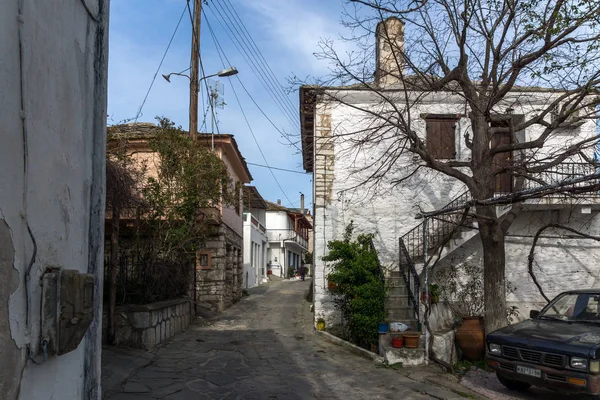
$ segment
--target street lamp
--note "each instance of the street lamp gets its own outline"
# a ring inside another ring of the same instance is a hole
[[[190,105],[195,104],[195,107],[190,106],[190,125],[189,134],[195,141],[197,130],[197,95],[200,86],[199,83],[203,80],[216,76],[225,77],[236,75],[239,71],[233,66],[232,66],[210,75],[199,78],[195,86],[193,83],[192,77],[182,73],[177,73],[173,72],[166,75],[162,74],[163,78],[170,83],[170,79],[171,75],[184,76],[191,80],[190,87]],[[212,118],[214,119],[214,114],[212,98],[209,94],[209,98]],[[214,132],[212,132],[212,149],[214,152]],[[194,85],[196,90],[191,90]]]
[[[217,73],[206,76],[200,78],[199,81],[200,82],[205,79],[207,79],[216,76],[223,77],[227,77],[235,75],[239,72],[238,71],[234,66],[227,68],[222,70]],[[191,77],[185,74],[172,72],[166,75],[162,74],[163,78],[168,82],[171,83],[170,79],[171,75],[183,76],[189,79],[191,79]]]

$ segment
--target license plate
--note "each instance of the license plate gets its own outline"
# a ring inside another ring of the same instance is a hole
[[[540,370],[524,366],[517,366],[516,371],[521,374],[522,374],[539,378],[541,378],[541,372]]]

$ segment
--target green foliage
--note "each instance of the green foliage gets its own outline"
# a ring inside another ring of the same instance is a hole
[[[153,224],[156,236],[155,244],[159,246],[161,254],[180,253],[193,253],[212,232],[207,220],[211,213],[222,204],[228,206],[239,206],[240,196],[240,186],[234,184],[223,161],[205,146],[192,140],[182,129],[166,118],[158,118],[160,130],[149,142],[150,149],[158,156],[156,176],[150,177],[144,189],[144,196],[149,206],[148,218]]]
[[[328,276],[328,281],[336,284],[335,295],[335,305],[342,313],[346,322],[350,338],[361,345],[378,344],[378,333],[377,324],[385,319],[384,302],[386,293],[384,283],[381,277],[376,253],[371,247],[371,242],[373,235],[359,235],[355,240],[351,240],[353,228],[352,222],[346,229],[344,239],[332,241],[328,243],[329,254],[322,258],[332,267],[332,271]]]

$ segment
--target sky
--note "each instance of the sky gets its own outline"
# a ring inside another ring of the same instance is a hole
[[[321,38],[339,38],[343,27],[339,24],[342,8],[341,0],[211,0],[204,8],[201,30],[201,58],[206,76],[233,65],[240,71],[237,76],[218,79],[222,87],[222,101],[226,104],[217,110],[218,132],[233,134],[247,162],[302,172],[302,155],[275,129],[294,135],[293,142],[299,138],[298,90],[288,83],[290,77],[319,77],[328,73],[328,65],[314,56]],[[122,0],[111,2],[109,45],[108,125],[134,121],[175,29],[186,6],[186,0]],[[160,75],[186,70],[190,65],[191,23],[189,13],[185,12],[137,122],[154,122],[157,115],[166,117],[188,130],[189,80],[184,77],[172,76],[170,84]],[[265,199],[274,202],[278,199],[287,207],[299,207],[301,192],[305,195],[305,207],[312,209],[312,175],[286,172],[249,165],[254,184]],[[206,89],[203,85],[204,101],[200,95],[199,118],[200,132],[210,132],[210,113],[205,121]],[[260,51],[242,53],[233,37],[244,38],[247,44],[250,36]],[[274,78],[266,67],[262,69],[262,74],[256,75],[253,70],[263,58],[273,73]],[[213,30],[227,60],[221,60],[209,28]],[[243,85],[273,124],[263,114],[247,94]],[[245,113],[256,140],[246,122],[241,110]],[[263,85],[260,81],[269,74],[270,79]],[[226,15],[236,23],[224,23]],[[239,20],[243,22],[249,34],[247,37]],[[270,87],[277,93],[272,95],[264,86]],[[215,79],[207,79],[208,84],[214,84]]]

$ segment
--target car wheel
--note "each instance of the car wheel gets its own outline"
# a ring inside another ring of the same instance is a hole
[[[523,382],[518,381],[510,379],[498,373],[496,373],[498,379],[500,383],[510,390],[517,391],[525,391],[531,386],[529,383]]]

